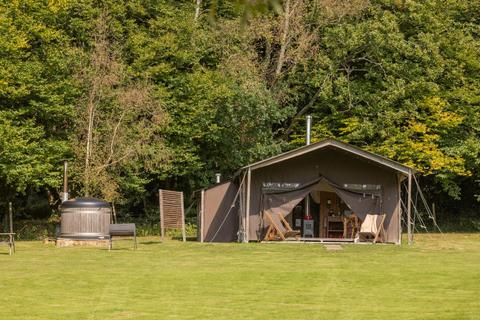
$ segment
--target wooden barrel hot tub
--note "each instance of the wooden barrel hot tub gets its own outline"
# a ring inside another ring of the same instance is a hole
[[[63,202],[60,208],[61,216],[61,223],[59,239],[68,240],[103,240],[109,235],[109,227],[112,210],[109,203],[95,198],[77,198]]]

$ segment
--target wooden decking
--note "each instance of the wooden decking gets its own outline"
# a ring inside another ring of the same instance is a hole
[[[298,239],[292,238],[288,238],[283,241],[262,241],[262,243],[314,243],[327,244],[331,244],[354,243],[354,239],[352,238],[296,238]]]
[[[353,243],[355,239],[351,238],[299,238],[298,240],[294,239],[286,239],[286,241],[290,241],[309,242],[330,243]]]

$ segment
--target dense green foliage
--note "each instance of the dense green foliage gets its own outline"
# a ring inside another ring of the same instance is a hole
[[[15,194],[23,203],[26,195],[47,195],[50,205],[55,205],[61,183],[62,159],[73,162],[72,193],[77,195],[85,192],[84,161],[77,150],[84,150],[85,139],[78,129],[93,87],[83,72],[92,63],[98,38],[98,17],[107,25],[108,54],[122,70],[122,80],[100,91],[98,108],[105,116],[96,118],[97,137],[110,137],[119,102],[107,93],[136,84],[144,84],[150,104],[162,109],[163,121],[150,121],[151,109],[133,109],[128,124],[148,117],[147,136],[158,135],[161,140],[137,139],[140,126],[132,126],[122,145],[130,147],[135,139],[143,146],[136,157],[119,157],[121,161],[111,160],[103,147],[110,171],[91,175],[98,178],[93,193],[123,204],[123,209],[148,214],[155,205],[155,190],[161,187],[181,189],[190,192],[211,183],[215,171],[229,176],[241,165],[304,144],[304,114],[314,115],[313,138],[335,137],[418,168],[426,178],[429,197],[445,209],[457,207],[472,211],[479,193],[480,159],[480,4],[475,1],[428,1],[360,0],[351,1],[301,0],[270,1],[256,7],[247,1],[204,1],[195,20],[195,1],[140,0],[132,1],[42,1],[1,1],[0,8],[0,180],[3,201]],[[103,193],[105,183],[114,181],[114,191]]]

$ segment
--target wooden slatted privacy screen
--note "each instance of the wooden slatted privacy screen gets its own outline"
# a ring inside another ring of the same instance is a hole
[[[183,241],[186,242],[185,225],[185,221],[183,197],[183,192],[173,191],[169,190],[165,190],[159,189],[160,220],[161,236],[163,240],[166,229],[181,229],[182,233]]]

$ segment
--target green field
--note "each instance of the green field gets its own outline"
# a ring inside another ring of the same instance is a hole
[[[389,245],[344,245],[342,251],[330,252],[321,244],[216,244],[184,243],[173,241],[161,243],[156,238],[141,238],[138,252],[131,250],[131,242],[121,241],[115,243],[115,250],[109,251],[99,248],[58,248],[38,242],[18,242],[16,255],[8,256],[6,247],[0,247],[0,290],[0,319],[209,319],[480,319],[480,234],[451,234],[447,235],[418,235],[414,247]]]

